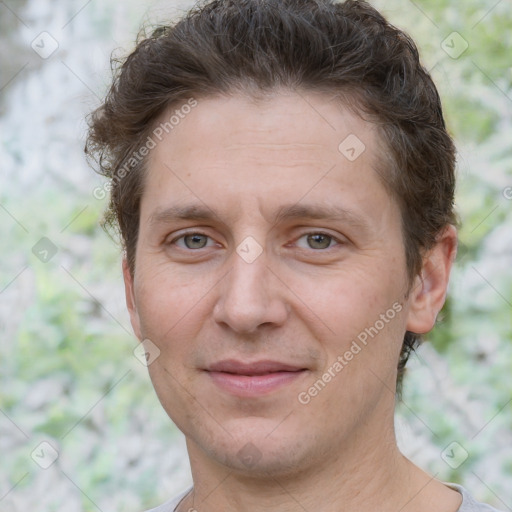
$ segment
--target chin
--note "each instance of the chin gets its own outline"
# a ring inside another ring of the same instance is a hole
[[[322,451],[319,447],[313,444],[315,438],[304,435],[304,429],[298,426],[295,430],[289,426],[280,431],[275,420],[251,417],[237,422],[236,428],[233,423],[224,425],[226,430],[233,435],[226,434],[215,443],[203,438],[201,444],[210,457],[240,476],[251,478],[281,478],[293,477],[315,464],[315,460]]]

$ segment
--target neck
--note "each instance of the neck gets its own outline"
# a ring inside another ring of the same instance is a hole
[[[347,511],[370,512],[377,510],[381,512],[420,512],[435,508],[440,512],[455,512],[460,504],[459,495],[427,475],[404,457],[398,450],[392,427],[388,429],[388,436],[383,436],[381,424],[380,431],[372,432],[362,428],[342,447],[330,450],[317,464],[310,465],[305,469],[284,474],[272,474],[265,478],[242,474],[206,457],[203,451],[191,440],[187,440],[195,489],[181,503],[177,511],[182,512],[193,509],[199,512],[301,512],[308,509],[317,512]]]

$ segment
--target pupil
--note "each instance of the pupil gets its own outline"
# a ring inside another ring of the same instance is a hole
[[[189,235],[185,237],[185,243],[188,248],[201,248],[205,246],[206,244],[206,238],[204,235],[196,234],[194,235]]]
[[[308,242],[311,248],[318,249],[326,248],[329,246],[331,237],[321,234],[317,234],[313,235],[309,235],[308,238]]]

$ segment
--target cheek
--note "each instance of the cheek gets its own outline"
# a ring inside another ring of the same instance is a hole
[[[166,266],[159,267],[155,265],[149,270],[141,272],[136,280],[135,287],[135,294],[142,332],[143,336],[156,341],[161,350],[168,350],[175,345],[183,346],[196,333],[200,326],[199,317],[201,317],[208,306],[208,294],[213,285],[206,275],[203,280],[183,272],[178,273]]]
[[[374,272],[367,269],[352,267],[350,272],[338,274],[336,278],[322,279],[303,283],[301,297],[305,304],[312,305],[318,318],[309,326],[318,325],[318,330],[313,334],[319,339],[325,354],[325,360],[322,366],[322,374],[326,380],[333,379],[333,383],[323,398],[328,402],[334,400],[357,408],[357,401],[362,396],[372,396],[380,393],[384,381],[389,389],[394,389],[396,368],[405,330],[405,310],[406,306],[403,302],[402,285],[399,275],[375,266]],[[334,378],[323,372],[330,372]]]
[[[385,314],[386,328],[391,327],[399,317],[396,304],[400,304],[403,299],[399,277],[389,276],[393,272],[376,269],[372,272],[367,269],[352,266],[349,271],[338,272],[328,275],[302,276],[299,296],[305,312],[308,306],[317,317],[317,323],[323,325],[329,333],[329,337],[339,339],[342,345],[376,323],[381,327],[380,316]]]

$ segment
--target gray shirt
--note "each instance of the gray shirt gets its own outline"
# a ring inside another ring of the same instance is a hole
[[[459,485],[450,483],[444,484],[462,494],[462,503],[458,511],[459,512],[501,512],[489,505],[478,502],[470,495],[466,489]],[[175,512],[176,507],[180,502],[191,490],[191,487],[174,498],[158,507],[152,509],[146,512]]]

